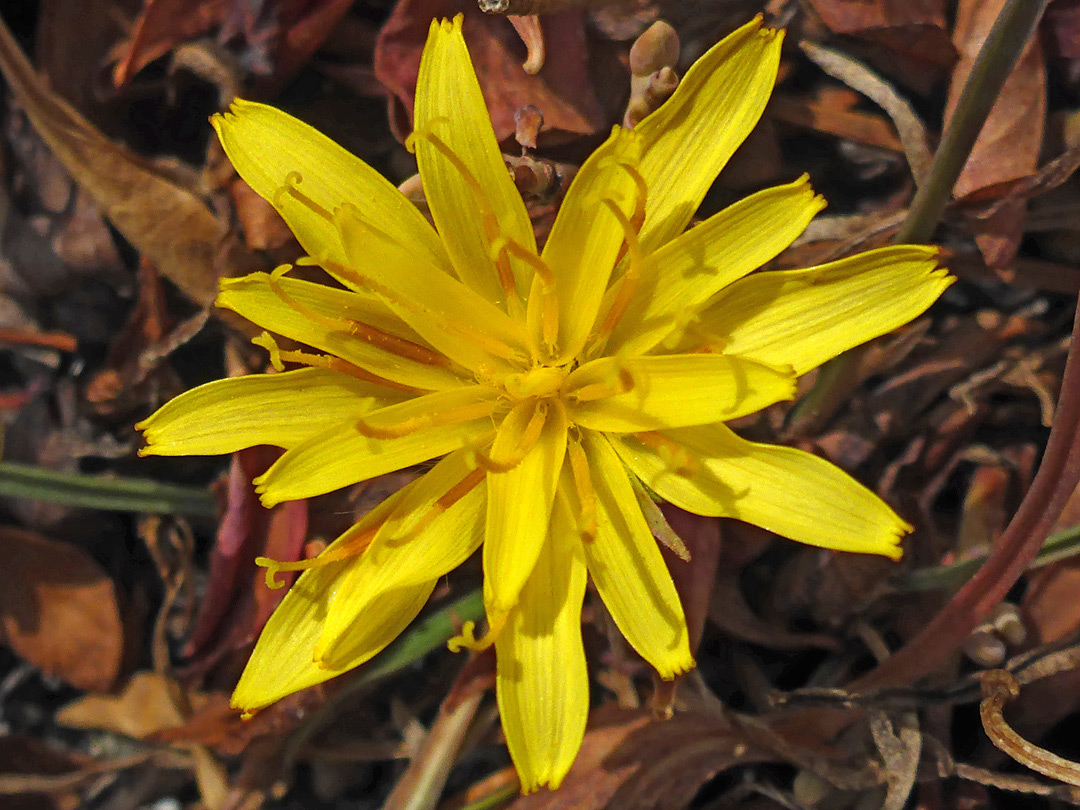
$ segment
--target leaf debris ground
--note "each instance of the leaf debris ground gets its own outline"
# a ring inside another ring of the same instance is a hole
[[[266,589],[253,557],[302,558],[408,479],[404,473],[304,502],[262,510],[247,482],[275,458],[269,448],[238,452],[229,465],[206,459],[137,460],[133,423],[173,395],[202,381],[262,368],[245,325],[209,307],[218,278],[273,267],[300,252],[272,209],[235,177],[205,122],[238,91],[276,104],[320,127],[416,196],[415,166],[404,148],[420,51],[430,18],[466,12],[466,34],[494,122],[541,239],[574,169],[611,126],[662,100],[679,68],[756,12],[790,29],[779,88],[764,119],[718,180],[702,213],[807,171],[831,207],[775,267],[816,263],[888,242],[899,227],[1002,1],[749,0],[536,0],[519,12],[541,15],[512,21],[462,0],[100,0],[80,6],[41,0],[2,14],[0,128],[4,173],[0,188],[0,403],[5,437],[0,487],[27,466],[43,472],[37,489],[1,498],[0,795],[22,807],[258,806],[599,808],[941,806],[1004,807],[1009,792],[1078,804],[1076,789],[1034,775],[995,752],[976,716],[978,669],[1014,670],[1022,686],[1004,717],[1030,748],[1080,760],[1071,726],[1080,711],[1080,559],[1070,555],[1080,523],[1080,494],[1061,491],[1079,466],[1068,418],[1079,394],[1063,382],[1080,262],[1080,3],[1054,0],[999,95],[935,236],[963,280],[927,316],[870,346],[839,382],[819,379],[813,408],[775,407],[741,425],[742,434],[818,451],[872,486],[916,526],[902,565],[781,544],[751,525],[667,514],[692,556],[689,566],[668,554],[698,645],[699,670],[666,693],[589,599],[587,640],[597,696],[582,755],[561,791],[518,798],[490,698],[491,661],[449,655],[442,641],[477,612],[478,565],[455,574],[403,642],[354,674],[292,696],[246,722],[228,708],[227,694],[280,592]],[[1010,521],[1033,487],[1064,507],[1052,528],[1053,559],[1020,578],[991,562],[975,581],[962,561],[984,558],[1020,531]],[[136,478],[162,501],[157,515],[115,509],[106,487]],[[939,616],[976,619],[963,644],[928,644],[918,631]],[[82,481],[89,474],[104,490],[96,509],[48,494]],[[683,56],[673,56],[669,35],[636,39],[660,18],[671,24]],[[915,648],[873,667],[912,638]]]

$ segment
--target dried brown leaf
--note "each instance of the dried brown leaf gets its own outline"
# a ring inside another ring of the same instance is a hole
[[[137,739],[144,739],[180,724],[184,720],[174,701],[171,691],[172,687],[167,679],[156,673],[145,671],[134,674],[121,692],[117,695],[93,694],[82,697],[68,704],[56,714],[57,723],[73,728],[105,730]],[[196,707],[204,704],[206,697],[198,695],[188,695]]]
[[[81,689],[100,691],[108,689],[117,678],[121,665],[124,634],[114,585],[98,564],[79,548],[21,529],[0,527],[0,623],[5,641],[15,652],[47,674],[58,677]]]
[[[747,741],[743,731],[711,713],[682,713],[667,721],[656,721],[645,712],[620,710],[607,705],[594,712],[579,755],[562,786],[555,793],[545,791],[518,798],[507,810],[595,810],[608,807],[623,810],[680,810],[688,804],[704,783],[725,769],[767,761],[782,761],[786,758],[769,752]]]
[[[544,121],[542,135],[550,139],[556,132],[562,140],[570,136],[595,134],[607,124],[591,80],[583,14],[573,11],[546,17],[542,23],[546,52],[558,54],[558,59],[550,59],[534,77],[522,69],[525,52],[516,32],[507,20],[482,14],[470,0],[401,0],[381,30],[375,52],[375,74],[391,93],[391,122],[399,138],[409,133],[420,55],[432,18],[452,16],[461,10],[465,15],[463,30],[498,140],[502,141],[515,135],[515,112],[531,104],[541,112]]]
[[[1043,138],[1047,107],[1045,66],[1039,36],[1031,39],[1002,88],[954,188],[955,197],[963,197],[986,187],[1035,174]],[[1006,0],[966,0],[959,4],[953,39],[961,55],[950,82],[945,114],[945,127],[949,123],[978,53]],[[1018,200],[1002,206],[978,230],[976,241],[990,267],[1004,266],[1015,256],[1023,230],[1025,204]]]
[[[580,750],[574,764],[559,790],[554,792],[544,791],[518,797],[506,810],[595,810],[606,807],[619,786],[639,767],[641,763],[627,762],[617,765],[605,762],[609,755],[623,744],[633,732],[648,726],[652,719],[647,712],[621,710],[609,705],[593,712]]]
[[[34,42],[34,63],[48,78],[50,88],[86,115],[99,126],[108,126],[109,110],[102,91],[107,83],[104,69],[108,59],[108,53],[124,32],[117,22],[120,17],[131,19],[139,10],[142,0],[78,0],[78,25],[71,23],[75,8],[69,0],[44,0],[40,5]]]
[[[956,60],[956,52],[951,43],[946,28],[946,0],[817,0],[809,0],[809,4],[832,32],[857,38],[857,50],[879,68],[923,93],[929,92],[938,81],[945,76]]]
[[[810,4],[834,33],[851,34],[872,29],[914,25],[945,26],[945,1],[940,0],[810,0]]]
[[[64,100],[50,90],[35,73],[6,26],[0,25],[0,70],[37,131],[76,182],[85,189],[121,233],[189,297],[200,304],[208,307],[216,295],[217,265],[224,254],[226,227],[197,195],[150,162],[107,138]]]
[[[132,26],[128,38],[117,46],[112,56],[115,63],[111,77],[115,86],[120,87],[128,83],[132,76],[152,61],[167,53],[179,44],[204,33],[222,21],[229,5],[227,0],[146,0],[142,10]]]
[[[854,93],[843,94],[822,92],[806,97],[777,92],[770,100],[769,115],[779,121],[898,153],[903,153],[903,145],[890,124],[883,116],[854,109],[858,99]]]

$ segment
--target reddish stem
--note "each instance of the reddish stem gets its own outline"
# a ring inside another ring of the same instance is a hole
[[[1042,463],[1021,505],[984,564],[931,621],[903,647],[874,670],[850,683],[847,688],[856,691],[909,683],[928,674],[939,666],[1006,595],[1036,555],[1060,516],[1068,499],[1080,482],[1080,327],[1080,304],[1078,300],[1070,348],[1066,362],[1058,405]]]

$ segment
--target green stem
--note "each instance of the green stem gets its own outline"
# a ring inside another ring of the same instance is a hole
[[[32,499],[65,505],[105,510],[189,515],[213,517],[217,514],[217,507],[211,493],[205,489],[169,484],[143,479],[101,477],[77,473],[64,473],[11,462],[0,462],[0,496]]]
[[[1034,32],[1049,0],[1007,0],[979,51],[933,160],[927,179],[918,189],[906,218],[896,237],[897,243],[921,243],[929,241],[986,120],[1005,82]]]
[[[954,589],[962,585],[970,579],[986,560],[986,555],[980,557],[943,565],[913,570],[902,577],[896,587],[899,592],[914,592],[949,588]],[[1049,536],[1032,563],[1028,566],[1028,570],[1039,568],[1054,562],[1080,554],[1080,524]]]

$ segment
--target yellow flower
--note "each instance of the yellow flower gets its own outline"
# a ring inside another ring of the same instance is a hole
[[[437,458],[429,472],[382,503],[313,561],[267,564],[274,571],[306,569],[269,621],[236,690],[233,704],[248,712],[359,665],[386,647],[418,613],[440,578],[482,546],[487,634],[477,642],[468,626],[454,645],[497,648],[497,699],[508,743],[525,791],[561,783],[581,744],[590,700],[579,618],[588,576],[630,644],[666,679],[693,667],[682,607],[647,520],[656,518],[648,490],[694,513],[740,518],[813,546],[899,557],[898,539],[910,528],[871,492],[825,461],[798,450],[743,441],[722,423],[794,397],[795,378],[841,352],[898,327],[924,311],[951,282],[929,247],[886,248],[799,271],[750,273],[786,248],[824,205],[805,179],[757,193],[684,232],[716,175],[759,118],[776,79],[782,34],[752,21],[715,46],[692,67],[673,97],[632,132],[616,128],[573,179],[544,249],[538,252],[528,214],[501,158],[457,19],[432,24],[418,76],[413,146],[435,227],[383,177],[316,131],[274,108],[241,100],[213,123],[239,175],[279,210],[309,257],[298,263],[322,267],[341,287],[287,278],[289,267],[222,282],[217,304],[312,350],[282,349],[267,332],[260,339],[278,373],[215,381],[182,395],[140,424],[150,454],[226,454],[251,445],[274,444],[287,450],[256,483],[265,506],[307,497]]]

